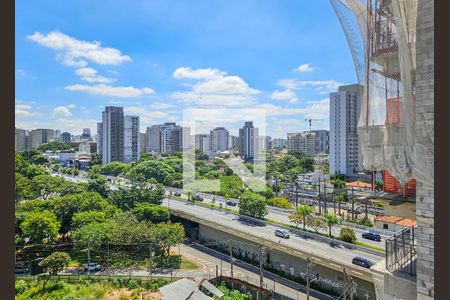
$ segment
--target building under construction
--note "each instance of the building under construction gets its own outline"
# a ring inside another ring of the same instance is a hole
[[[416,299],[432,299],[434,295],[434,195],[434,97],[433,88],[434,57],[433,0],[330,0],[342,26],[349,44],[356,71],[358,82],[364,86],[364,90],[358,127],[358,133],[361,143],[364,168],[368,170],[383,170],[384,187],[387,192],[402,193],[406,196],[417,195],[416,211],[417,215],[417,228],[401,234],[402,242],[391,243],[396,247],[387,248],[385,267],[374,273],[378,299]],[[406,273],[409,277],[407,281],[394,274]],[[406,233],[411,237],[405,242]]]

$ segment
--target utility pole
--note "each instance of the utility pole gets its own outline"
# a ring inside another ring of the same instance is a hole
[[[229,243],[230,260],[230,271],[232,280],[231,281],[232,285],[232,289],[234,289],[234,283],[233,279],[234,281],[233,270],[233,261],[232,244],[233,242],[230,238]]]
[[[260,287],[262,290],[263,286],[264,275],[263,266],[265,260],[264,257],[265,251],[268,249],[265,249],[266,247],[262,245],[261,244],[259,248],[260,252]]]
[[[152,277],[152,246],[150,243],[149,248],[149,276],[151,280]]]
[[[307,288],[307,300],[311,299],[310,298],[310,282],[311,284],[310,277],[310,270],[315,264],[311,258],[307,258],[306,274]]]

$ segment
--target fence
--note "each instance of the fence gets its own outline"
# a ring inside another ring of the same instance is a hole
[[[412,276],[416,276],[416,258],[417,260],[415,237],[416,239],[416,226],[408,227],[397,233],[391,238],[386,241],[386,269],[393,273],[398,272],[404,273],[408,274]]]

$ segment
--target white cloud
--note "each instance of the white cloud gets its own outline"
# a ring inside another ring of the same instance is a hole
[[[189,67],[182,67],[174,70],[173,77],[177,79],[194,79],[200,81],[192,85],[188,85],[192,89],[189,91],[172,93],[173,97],[185,103],[189,103],[204,106],[239,106],[252,105],[256,103],[255,95],[260,94],[259,90],[251,88],[243,79],[237,76],[228,76],[226,72],[211,68],[205,69],[193,69]]]
[[[74,84],[76,85],[66,86],[65,89],[72,91],[81,91],[86,92],[92,94],[107,96],[125,98],[138,97],[146,95],[155,93],[153,89],[147,87],[143,88],[137,88],[132,86],[122,87],[116,87],[104,84],[92,85]]]
[[[41,114],[37,112],[33,111],[29,111],[33,109],[34,108],[30,105],[26,104],[15,104],[15,116],[23,117],[40,116]],[[16,103],[17,102],[21,103],[22,102],[16,99]]]
[[[315,69],[308,63],[304,64],[302,64],[298,66],[298,67],[293,70],[294,72],[298,72],[302,73],[309,72],[313,71]]]
[[[344,83],[333,80],[316,81],[308,80],[304,81],[296,79],[280,79],[277,83],[287,89],[297,90],[302,89],[312,89],[323,92],[328,93],[338,90],[339,86],[344,85]]]
[[[301,115],[307,118],[311,118],[318,119],[327,118],[329,115],[329,99],[325,99],[316,101],[311,105],[307,107],[301,108],[283,107],[271,104],[261,104],[254,107],[257,108],[266,109],[268,116],[288,116]]]
[[[83,67],[85,68],[80,68],[75,71],[76,74],[81,77],[81,80],[86,81],[92,83],[107,83],[113,81],[113,79],[109,78],[99,75],[98,74],[97,70],[94,69],[89,67]]]
[[[176,105],[168,103],[162,102],[154,102],[149,106],[153,109],[166,109],[178,107]]]
[[[67,107],[67,108],[72,109],[73,109],[77,106],[74,104],[69,104]]]
[[[58,31],[53,31],[47,34],[42,34],[37,32],[32,35],[28,35],[27,38],[41,45],[52,49],[58,52],[57,57],[64,64],[69,66],[84,67],[88,64],[88,61],[102,65],[120,65],[122,62],[131,61],[130,57],[122,54],[120,50],[108,47],[103,47],[100,42],[96,41],[91,42],[79,40]]]
[[[72,114],[69,109],[68,107],[60,106],[53,108],[53,115],[56,117],[68,117],[72,116]]]
[[[129,107],[124,107],[124,113],[130,115],[134,115],[139,116],[140,120],[140,126],[142,131],[148,126],[155,124],[171,121],[177,121],[177,116],[172,115],[168,112],[162,111],[156,111],[146,106],[131,106]]]
[[[276,90],[271,94],[271,98],[277,100],[282,100],[280,101],[286,100],[290,102],[290,103],[294,103],[298,102],[298,99],[296,94],[293,90],[287,89],[286,89],[283,91]]]

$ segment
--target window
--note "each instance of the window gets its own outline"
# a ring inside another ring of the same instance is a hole
[[[384,223],[383,225],[383,229],[388,229],[388,224]]]

